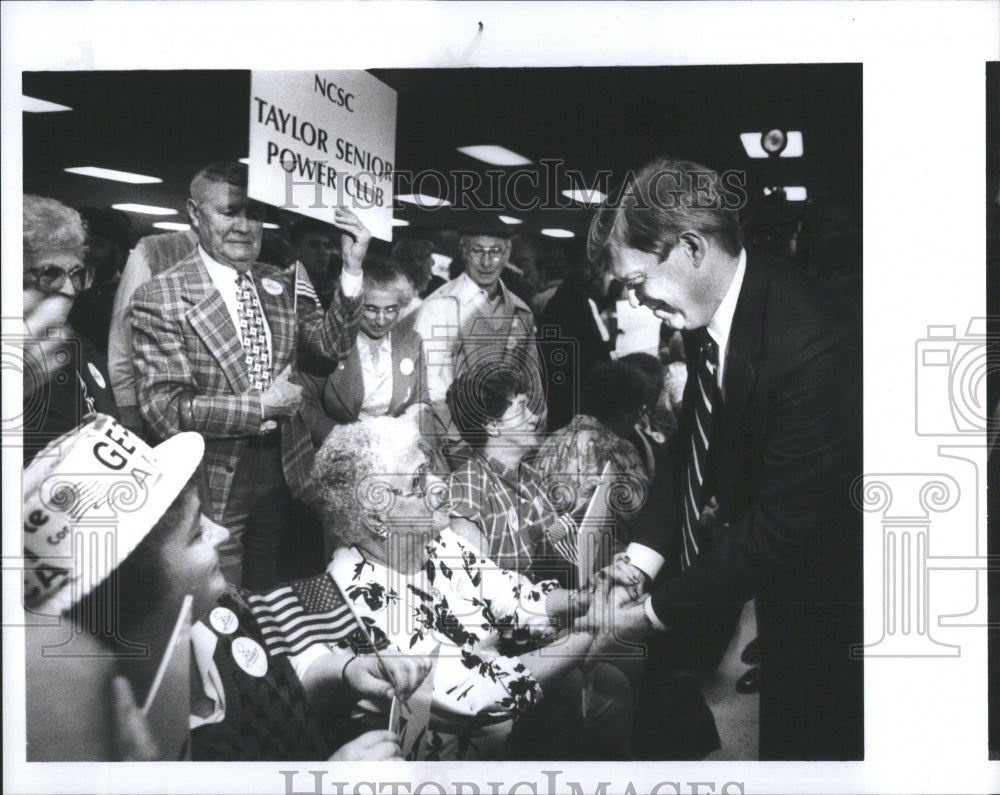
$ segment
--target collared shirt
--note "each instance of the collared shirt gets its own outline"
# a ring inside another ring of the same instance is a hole
[[[450,515],[467,519],[478,526],[488,544],[487,557],[503,568],[524,572],[530,565],[536,549],[543,536],[547,534],[554,543],[569,538],[575,538],[576,526],[570,517],[558,515],[545,494],[538,471],[525,462],[507,468],[496,460],[476,452],[450,476]]]
[[[467,275],[463,273],[427,297],[420,308],[414,327],[423,339],[429,399],[436,403],[443,402],[448,388],[456,376],[462,369],[494,351],[514,355],[521,348],[535,368],[532,378],[540,382],[541,377],[534,337],[534,322],[531,310],[499,281],[499,294],[493,298]]]
[[[719,356],[719,365],[717,369],[717,381],[724,397],[725,394],[723,379],[731,330],[740,292],[746,271],[746,250],[741,249],[737,268],[729,288],[707,327],[708,332],[718,346]],[[656,551],[642,544],[630,543],[627,550],[630,562],[652,579],[656,577],[665,562],[663,557]],[[648,600],[645,605],[646,613],[654,619],[654,626],[661,626],[652,613],[652,609]]]
[[[358,333],[357,344],[364,384],[364,396],[361,409],[361,413],[373,416],[385,415],[388,411],[392,398],[392,354],[391,339],[389,333],[375,341],[362,332]]]
[[[718,345],[719,359],[719,365],[717,369],[717,380],[721,390],[724,383],[724,376],[730,333],[746,268],[746,254],[745,249],[741,249],[737,268],[731,283],[723,299],[709,323],[707,327],[708,333]]]
[[[238,271],[234,268],[218,262],[208,255],[206,251],[199,244],[198,251],[214,285],[219,292],[226,306],[235,328],[239,334],[240,324],[237,294],[237,281]],[[257,292],[257,286],[251,272],[247,271],[249,277],[261,311],[268,349],[272,349],[271,333],[268,321]]]

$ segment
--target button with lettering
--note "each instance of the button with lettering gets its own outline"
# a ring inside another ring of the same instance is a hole
[[[233,640],[231,650],[235,662],[245,673],[258,678],[263,677],[268,669],[268,662],[266,654],[260,644],[250,638],[240,637]]]
[[[271,278],[261,278],[261,284],[262,288],[271,295],[275,296],[283,294],[283,286]]]
[[[229,635],[236,631],[238,625],[238,621],[237,617],[233,611],[227,608],[219,606],[212,610],[209,617],[211,626],[219,633]]]

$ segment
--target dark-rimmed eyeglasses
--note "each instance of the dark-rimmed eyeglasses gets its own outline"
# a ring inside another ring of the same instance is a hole
[[[58,265],[49,265],[37,268],[31,268],[23,272],[26,285],[33,286],[42,292],[50,293],[59,291],[63,286],[68,278],[77,292],[88,289],[93,283],[95,273],[93,268],[85,266],[78,266],[68,271]]]
[[[380,307],[373,305],[363,305],[362,310],[366,317],[373,318],[383,317],[387,320],[392,320],[396,318],[400,311],[400,307],[395,305],[384,307]]]

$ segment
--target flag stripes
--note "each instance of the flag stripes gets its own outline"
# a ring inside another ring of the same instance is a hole
[[[347,638],[356,630],[356,624],[350,608],[341,596],[329,575],[325,572],[315,577],[294,582],[263,594],[250,595],[247,601],[256,619],[264,641],[270,652],[276,654],[298,654],[316,643],[334,643]]]

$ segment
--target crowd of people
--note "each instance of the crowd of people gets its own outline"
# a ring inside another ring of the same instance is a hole
[[[707,168],[659,158],[595,212],[585,252],[539,260],[537,247],[489,213],[455,213],[459,255],[448,280],[433,271],[433,242],[412,237],[382,248],[351,209],[336,208],[327,223],[300,218],[285,239],[264,233],[265,207],[248,198],[246,166],[214,162],[193,176],[187,207],[191,230],[142,238],[127,256],[127,222],[105,211],[78,212],[52,199],[24,196],[25,462],[25,604],[30,612],[62,616],[89,651],[76,657],[71,677],[51,663],[28,667],[28,759],[365,760],[416,758],[431,760],[700,758],[720,745],[717,731],[684,671],[716,666],[744,602],[756,598],[761,652],[760,755],[772,759],[859,759],[863,754],[861,672],[849,649],[861,641],[860,522],[849,503],[850,485],[861,469],[860,323],[854,306],[807,273],[745,249],[738,213],[704,203]],[[183,743],[150,717],[158,661],[170,658],[186,596],[191,596]],[[663,321],[660,349],[617,357],[613,306],[618,294]],[[417,747],[404,743],[390,710],[429,691],[428,728]],[[663,171],[698,174],[686,183],[695,203],[658,195]],[[107,730],[54,718],[69,699]],[[27,629],[29,659],[58,633],[42,624]],[[103,559],[77,535],[102,532],[114,539]]]

